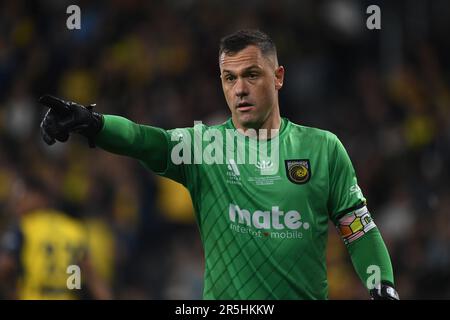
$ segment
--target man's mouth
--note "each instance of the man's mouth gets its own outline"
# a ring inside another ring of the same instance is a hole
[[[255,107],[250,103],[248,102],[241,102],[237,105],[236,109],[240,111],[246,111],[250,110]]]

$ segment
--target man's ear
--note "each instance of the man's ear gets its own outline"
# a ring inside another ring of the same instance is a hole
[[[279,90],[282,88],[284,80],[284,76],[285,70],[283,66],[280,66],[276,68],[275,73],[275,87],[278,91]]]

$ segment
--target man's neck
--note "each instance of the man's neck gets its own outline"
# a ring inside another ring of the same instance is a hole
[[[281,117],[278,111],[275,114],[271,115],[260,125],[253,127],[247,127],[240,124],[232,117],[232,121],[236,129],[245,135],[250,137],[262,139],[270,139],[277,135],[281,127]]]

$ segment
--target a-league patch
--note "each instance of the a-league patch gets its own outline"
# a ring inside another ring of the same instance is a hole
[[[303,184],[309,181],[311,177],[311,170],[310,161],[307,159],[300,159],[298,160],[285,160],[285,164],[286,172],[288,179],[292,182],[296,184]]]
[[[340,234],[343,239],[345,244],[349,244],[362,236],[370,230],[376,226],[366,206],[365,206],[343,216],[338,222],[337,228]]]

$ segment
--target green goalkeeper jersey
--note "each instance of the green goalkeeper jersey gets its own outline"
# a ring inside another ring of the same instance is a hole
[[[137,141],[146,141],[157,134],[163,137],[157,144],[162,146],[158,152],[144,152],[135,145],[136,151],[127,146],[123,151],[109,146],[106,140],[118,145],[122,136],[114,136],[114,131],[106,133],[101,132],[97,141],[101,147],[138,158],[149,168],[158,174],[182,183],[190,191],[204,249],[205,262],[204,289],[203,295],[205,299],[326,299],[328,294],[326,260],[326,249],[329,218],[335,223],[345,214],[364,207],[365,200],[358,185],[353,166],[342,144],[335,135],[327,131],[295,124],[282,117],[282,123],[277,137],[278,145],[274,144],[275,139],[258,140],[237,134],[232,143],[213,145],[211,141],[224,142],[227,135],[235,131],[231,119],[221,125],[208,127],[202,124],[189,128],[167,130],[153,128],[154,132],[150,135],[142,125],[126,138],[138,145]],[[105,116],[106,124],[116,121],[114,116]],[[251,157],[256,149],[256,157]]]
[[[190,192],[194,205],[205,254],[204,299],[327,299],[326,247],[329,219],[361,206],[365,201],[358,187],[353,167],[343,146],[336,136],[326,131],[297,125],[283,118],[278,138],[278,161],[272,151],[277,152],[272,140],[259,141],[246,137],[240,146],[238,134],[232,145],[223,142],[222,157],[213,158],[207,164],[208,145],[214,146],[209,138],[195,145],[193,141],[213,129],[224,137],[235,131],[231,119],[224,124],[209,128],[200,124],[193,129],[176,129],[167,133],[171,153],[166,170],[158,173],[173,179],[185,185]],[[185,139],[191,147],[191,157],[184,157],[186,164],[174,164],[173,157],[184,152],[172,149]],[[251,153],[256,150],[255,155],[251,161]],[[219,164],[210,164],[215,158]],[[261,151],[265,145],[267,151]]]

